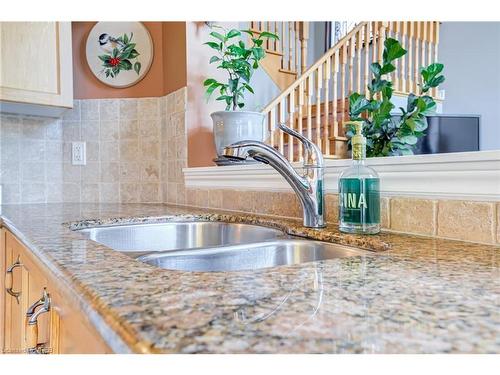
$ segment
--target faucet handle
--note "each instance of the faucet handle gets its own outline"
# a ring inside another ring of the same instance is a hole
[[[320,150],[317,145],[307,138],[301,134],[287,126],[283,123],[277,123],[279,129],[288,134],[298,139],[303,145],[305,153],[304,166],[310,166],[323,167],[323,156]]]

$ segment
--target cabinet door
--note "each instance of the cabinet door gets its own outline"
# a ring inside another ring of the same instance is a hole
[[[6,108],[11,102],[46,106],[72,107],[73,95],[71,22],[0,22],[0,43],[2,47],[0,53],[0,99]]]
[[[112,353],[109,348],[87,319],[84,312],[72,307],[77,305],[76,301],[71,302],[72,298],[59,291],[58,288],[49,284],[49,288],[51,291],[51,329],[50,348],[53,353],[70,354],[97,354]]]
[[[50,311],[43,311],[45,305],[50,310],[50,293],[47,287],[47,280],[41,269],[37,266],[33,257],[29,255],[25,248],[21,246],[20,253],[20,258],[23,264],[22,273],[22,316],[23,326],[21,335],[24,351],[29,351],[36,348],[38,352],[44,352],[48,353],[51,351],[50,342]],[[31,319],[35,324],[29,324],[30,316],[37,319]]]
[[[4,240],[5,242],[5,261],[6,269],[2,276],[5,281],[5,287],[2,291],[4,295],[4,352],[14,354],[23,352],[24,345],[23,340],[24,320],[23,310],[24,312],[22,283],[23,277],[23,269],[19,243],[10,233],[6,232]]]

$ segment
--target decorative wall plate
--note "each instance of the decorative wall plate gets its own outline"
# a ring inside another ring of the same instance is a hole
[[[149,32],[145,26],[140,22],[97,22],[91,30],[88,36],[86,44],[86,54],[87,62],[92,72],[99,80],[107,85],[118,88],[122,88],[132,86],[141,80],[147,73],[151,65],[153,58],[153,43]]]

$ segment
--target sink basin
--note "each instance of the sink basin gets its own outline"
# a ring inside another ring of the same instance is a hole
[[[106,226],[78,230],[87,238],[118,251],[126,253],[132,257],[136,257],[151,252],[216,247],[258,242],[286,237],[283,232],[275,229],[248,224],[215,222],[176,222]]]
[[[205,249],[193,249],[154,253],[139,257],[138,260],[154,266],[166,269],[189,271],[227,271],[250,270],[302,263],[307,262],[354,256],[372,255],[366,251],[335,244],[301,239],[283,239],[264,242]]]

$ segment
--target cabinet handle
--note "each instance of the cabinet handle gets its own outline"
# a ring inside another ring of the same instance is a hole
[[[41,353],[43,348],[38,348],[38,317],[42,314],[50,311],[50,295],[47,293],[46,288],[44,288],[42,297],[37,301],[32,304],[28,309],[26,313],[26,342],[27,352],[31,354]]]
[[[13,288],[13,271],[15,268],[23,266],[24,265],[20,262],[19,255],[17,259],[10,267],[7,268],[6,273],[5,279],[6,291],[8,294],[15,298],[17,303],[19,304],[20,302],[19,298],[21,294],[21,291],[14,291]]]

